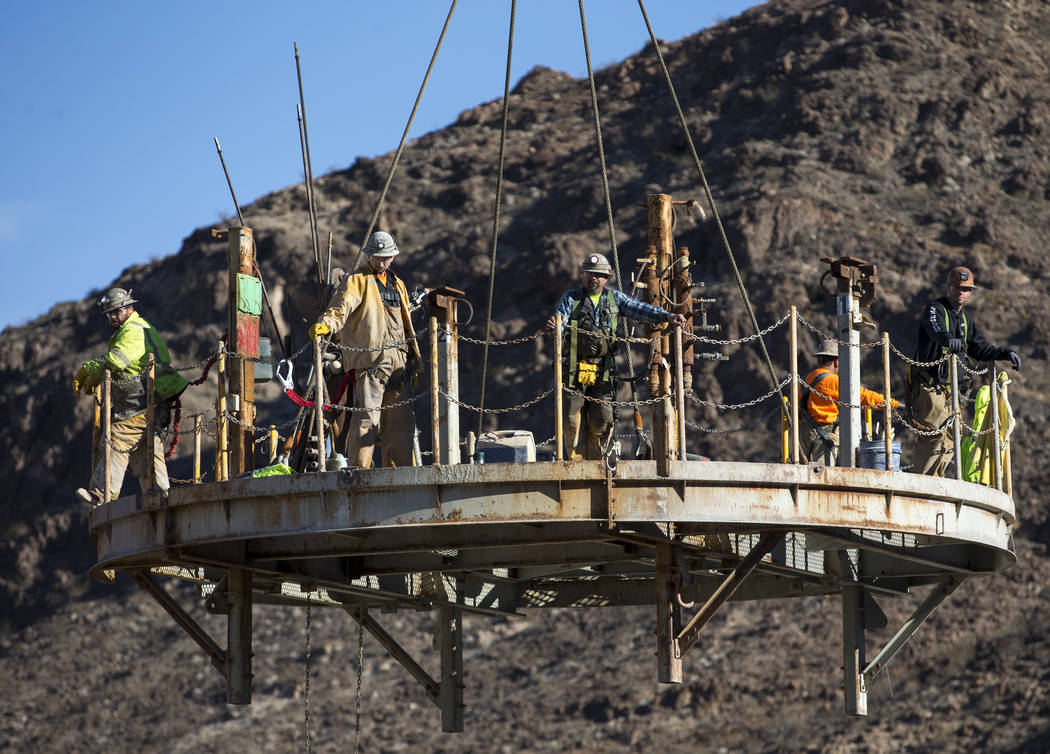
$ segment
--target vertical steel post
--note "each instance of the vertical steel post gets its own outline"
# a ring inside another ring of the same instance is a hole
[[[276,463],[279,438],[278,433],[274,425],[270,425],[268,436],[268,462],[271,464]]]
[[[843,651],[843,664],[846,714],[858,716],[867,716],[867,693],[862,672],[865,666],[865,646],[863,604],[863,591],[860,587],[843,585],[842,590]],[[850,577],[844,573],[845,579]]]
[[[155,487],[156,473],[154,457],[156,451],[155,447],[156,439],[154,432],[156,412],[154,387],[155,389],[155,356],[151,352],[148,357],[146,376],[147,406],[146,417],[146,425],[142,441],[142,449],[146,454],[147,471],[146,476],[146,492],[153,492]]]
[[[202,442],[202,415],[198,413],[194,415],[194,435],[193,476],[194,484],[201,484],[201,478]]]
[[[563,354],[562,316],[559,312],[554,315],[555,320],[554,341],[554,404],[555,460],[561,460],[565,459],[564,448],[564,408],[563,403],[564,399],[562,365]]]
[[[245,569],[228,569],[227,574],[227,586],[229,598],[227,668],[227,694],[229,704],[251,704],[252,686],[252,572]]]
[[[440,399],[440,382],[438,338],[438,323],[436,317],[431,316],[429,322],[430,356],[431,419],[433,463],[438,466],[441,462]]]
[[[888,333],[883,331],[882,340],[883,382],[883,388],[885,401],[883,410],[884,414],[884,423],[883,436],[885,447],[886,469],[891,471],[893,458],[892,449],[893,438],[892,423],[891,387],[890,374],[890,342]]]
[[[839,401],[851,404],[848,408],[839,406],[840,426],[840,444],[837,463],[841,467],[856,467],[856,452],[861,437],[859,333],[855,325],[859,318],[859,305],[850,279],[841,280],[837,297],[839,354]]]
[[[999,398],[997,371],[994,360],[989,366],[990,382],[991,411],[993,432],[992,477],[992,482],[996,490],[1003,490],[1000,424],[1000,420],[998,408]]]
[[[683,345],[682,328],[675,325],[673,329],[674,351],[676,417],[676,427],[678,435],[678,446],[677,451],[678,459],[683,461],[687,460],[687,452],[685,416],[685,391],[683,357]]]
[[[952,354],[949,361],[950,367],[951,391],[951,398],[953,417],[953,438],[954,442],[953,455],[957,480],[963,480],[963,473],[961,462],[961,416],[959,398],[958,375],[958,360],[956,355]]]
[[[438,607],[438,641],[440,649],[441,671],[439,690],[439,705],[441,710],[442,726],[443,732],[461,732],[464,728],[462,633],[462,610],[458,606],[445,604]]]
[[[314,340],[314,373],[316,381],[314,407],[316,420],[315,429],[317,440],[318,471],[323,472],[326,468],[326,458],[324,424],[324,380],[321,337]]]
[[[93,402],[93,422],[92,445],[91,466],[92,470],[98,465],[102,427],[101,411],[102,405],[102,385],[97,385],[92,392]]]
[[[252,430],[246,427],[254,426],[256,415],[254,399],[254,363],[251,359],[258,358],[261,302],[245,295],[246,291],[242,291],[242,278],[255,278],[255,247],[252,228],[236,226],[228,229],[229,238],[228,249],[229,310],[227,350],[236,356],[228,366],[229,393],[238,396],[234,412],[240,424],[228,425],[229,444],[227,464],[234,477],[254,469],[254,446]],[[253,309],[257,303],[260,309]]]
[[[105,468],[104,481],[104,500],[108,502],[113,498],[113,492],[119,493],[119,489],[115,491],[112,488],[110,471],[112,456],[112,407],[111,403],[112,391],[112,378],[111,373],[107,368],[104,372],[103,395],[103,459]]]
[[[797,331],[798,315],[796,306],[791,306],[789,334],[790,342],[789,353],[791,379],[789,391],[791,432],[791,462],[797,465],[800,461],[799,430],[799,384],[798,361],[798,344]]]
[[[226,401],[227,380],[225,344],[221,339],[219,342],[217,379],[218,393],[216,408],[216,481],[224,481],[228,479],[227,442]]]
[[[680,610],[675,601],[673,578],[674,559],[673,546],[669,543],[660,543],[655,545],[656,565],[657,645],[658,683],[682,683],[682,658],[677,637],[680,630]]]
[[[444,394],[439,401],[439,414],[440,432],[443,438],[441,450],[441,462],[447,464],[457,464],[461,463],[459,432],[459,406],[454,401],[459,399],[458,383],[458,332],[454,320],[440,325],[438,333],[440,389]]]

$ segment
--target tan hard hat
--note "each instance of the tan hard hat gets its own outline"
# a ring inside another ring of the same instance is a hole
[[[958,266],[950,270],[945,281],[945,285],[954,285],[963,288],[975,288],[974,276],[972,271],[968,267]]]
[[[98,304],[101,309],[105,313],[131,305],[139,302],[132,297],[132,290],[115,287],[106,291],[104,295],[99,299]]]
[[[370,236],[363,250],[365,254],[371,257],[392,257],[399,254],[399,250],[392,236],[388,232],[382,231],[375,231]]]
[[[586,256],[581,265],[581,272],[588,272],[610,276],[614,273],[608,259],[605,255],[598,253],[593,253]]]
[[[828,356],[838,358],[838,345],[835,339],[825,339],[820,342],[819,347],[811,354],[815,356]]]

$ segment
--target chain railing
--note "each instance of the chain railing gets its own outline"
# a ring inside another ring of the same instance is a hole
[[[209,419],[198,413],[193,430],[181,433],[194,438],[196,471],[192,479],[170,478],[173,483],[201,483],[209,474],[220,479],[225,475],[213,470],[200,471],[201,438],[208,437],[218,447],[229,447],[223,440],[230,426],[251,434],[252,448],[270,441],[272,455],[274,446],[297,436],[296,426],[302,427],[302,418],[298,416],[278,424],[259,425],[246,421],[236,412],[225,407],[220,411],[218,405]],[[659,407],[683,415],[678,418],[683,435],[686,430],[707,435],[727,435],[746,431],[766,422],[778,412],[784,417],[785,427],[790,422],[788,398],[784,398],[762,415],[731,427],[704,426],[685,417],[683,408],[674,408],[675,393],[622,401],[616,395],[618,382],[613,381],[606,392],[578,389],[565,384],[558,386],[558,395],[580,399],[587,403],[635,410]],[[876,408],[880,406],[844,400],[835,389],[825,391],[821,385],[809,386],[796,370],[784,377],[769,390],[749,400],[727,403],[705,397],[695,389],[681,390],[679,407],[688,404],[718,412],[742,411],[784,395],[786,387],[801,397],[817,396],[837,411]],[[767,336],[791,321],[793,317],[815,335],[843,346],[866,348],[884,347],[884,363],[888,384],[890,353],[910,368],[929,370],[952,360],[951,353],[929,362],[919,361],[905,354],[884,336],[884,340],[854,344],[835,338],[795,312],[789,312],[756,333],[745,337],[721,339],[683,332],[681,340],[720,346],[745,345]],[[976,440],[999,431],[998,423],[980,430],[962,424],[962,411],[976,399],[959,394],[954,402],[958,405],[938,427],[929,427],[913,417],[910,411],[893,409],[887,414],[902,430],[920,439],[947,436],[957,424],[960,433]],[[495,416],[516,414],[535,407],[556,392],[553,385],[528,399],[511,406],[490,408],[471,404],[445,389],[430,390],[431,400],[441,400],[449,411],[454,408]],[[216,354],[183,366],[157,365],[157,372],[185,372],[203,368],[207,370],[218,355],[220,362],[220,384],[225,376],[225,359],[257,364],[273,364],[273,360],[240,354],[230,350],[222,343]],[[661,358],[657,347],[664,331],[656,329],[650,337],[635,337],[580,328],[572,323],[559,323],[558,333],[576,332],[626,344],[645,346],[651,360]],[[323,412],[329,414],[380,413],[415,404],[428,394],[426,390],[414,391],[414,384],[408,398],[374,408],[352,405],[353,401],[323,404]],[[442,331],[442,337],[477,345],[512,346],[539,340],[550,334],[543,330],[512,338],[483,340],[456,333],[454,329]],[[402,350],[432,334],[424,331],[401,340],[389,342],[377,347],[349,347],[333,341],[323,345],[343,352],[376,353],[393,349]],[[122,448],[98,427],[102,437],[99,447],[128,456],[139,450],[147,436],[168,437],[172,430],[152,427],[130,448]],[[436,348],[424,351],[419,358],[420,373],[430,372],[432,382],[437,369]],[[987,366],[973,368],[960,357],[954,363],[971,378],[994,377],[995,371]],[[109,390],[118,389],[146,378],[142,374],[119,380],[109,379]],[[292,364],[313,345],[309,341],[281,362]],[[313,408],[313,401],[299,398],[300,412]],[[545,442],[561,449],[558,430]],[[560,365],[561,336],[556,336],[555,361]],[[418,450],[419,455],[437,460],[435,450]],[[291,384],[291,373],[282,379],[287,386]],[[797,342],[792,332],[792,348],[797,349]],[[109,405],[102,405],[103,413],[110,411]],[[678,453],[685,452],[683,443]]]

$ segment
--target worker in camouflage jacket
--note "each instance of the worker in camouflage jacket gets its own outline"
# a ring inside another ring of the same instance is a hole
[[[154,463],[155,487],[165,493],[169,488],[163,445],[156,432],[167,425],[172,403],[187,387],[188,381],[170,368],[170,354],[159,334],[134,308],[135,301],[129,289],[111,288],[98,302],[114,331],[109,340],[107,353],[82,364],[73,381],[74,392],[89,394],[102,383],[106,371],[111,372],[111,443],[110,462],[107,470],[101,442],[97,442],[100,458],[93,459],[94,469],[88,487],[76,490],[77,496],[87,504],[96,505],[102,502],[105,479],[108,472],[111,500],[118,497],[129,464],[145,492],[149,463]],[[147,397],[146,372],[150,353],[154,356],[155,370],[154,382],[156,414],[154,427],[147,427]]]
[[[354,406],[366,410],[352,412],[346,450],[348,462],[361,468],[372,468],[375,442],[380,440],[383,466],[413,466],[413,432],[415,424],[411,406],[404,403],[412,382],[420,372],[420,354],[411,320],[409,295],[403,281],[394,274],[391,264],[399,250],[392,236],[383,230],[372,233],[363,251],[367,258],[361,271],[343,276],[327,308],[308,333],[314,339],[335,333],[344,349],[343,368],[356,370]]]
[[[581,265],[582,287],[565,292],[554,311],[562,316],[563,358],[563,382],[568,391],[563,402],[565,444],[570,460],[601,459],[609,445],[614,427],[613,406],[607,402],[615,400],[614,357],[615,338],[621,336],[621,322],[624,317],[650,324],[673,322],[680,326],[684,325],[685,317],[639,301],[606,286],[612,274],[610,263],[604,255],[595,253],[587,256]],[[556,323],[553,314],[546,324],[546,329],[553,333]]]
[[[989,344],[981,334],[972,316],[961,311],[976,287],[972,271],[965,267],[955,267],[948,273],[945,283],[946,295],[926,305],[919,320],[915,361],[922,363],[936,362],[950,353],[975,362],[1001,360],[1010,360],[1015,370],[1020,368],[1021,358],[1014,350]],[[954,442],[951,424],[952,410],[950,368],[947,359],[933,366],[921,367],[913,365],[909,367],[907,403],[910,415],[922,430],[929,432],[940,430],[937,434],[917,436],[915,470],[927,475],[942,476],[953,454]],[[960,382],[967,383],[966,373],[960,370]]]

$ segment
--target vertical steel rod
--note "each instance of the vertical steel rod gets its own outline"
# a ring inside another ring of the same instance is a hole
[[[228,477],[227,452],[226,401],[226,359],[224,342],[220,340],[218,346],[218,394],[216,408],[216,481],[225,481]]]
[[[201,478],[202,435],[202,415],[198,413],[194,417],[194,439],[193,476],[194,484],[201,484]]]
[[[251,704],[252,656],[252,572],[245,569],[228,569],[227,574],[227,586],[229,598],[227,665],[227,694],[229,704]]]
[[[893,439],[890,368],[890,342],[888,332],[882,332],[883,386],[885,401],[883,409],[884,414],[883,418],[884,424],[883,435],[885,447],[886,469],[891,471],[893,467],[892,462],[893,458],[892,449]]]
[[[563,408],[564,393],[562,383],[563,378],[562,369],[562,354],[563,348],[562,325],[562,317],[561,313],[556,313],[554,334],[555,338],[554,351],[554,418],[555,440],[555,460],[564,460],[564,441]]]
[[[963,480],[963,471],[961,461],[961,418],[958,381],[958,357],[953,353],[950,357],[951,400],[953,416],[953,436],[954,442],[953,455],[957,480]]]
[[[314,340],[314,374],[316,379],[315,394],[315,403],[314,407],[316,420],[315,429],[317,437],[318,472],[324,472],[326,467],[326,460],[324,426],[324,377],[322,365],[322,338]]]
[[[268,436],[268,452],[269,463],[276,463],[279,435],[274,425],[270,425]]]
[[[993,432],[992,452],[992,482],[996,490],[1002,490],[1002,468],[1000,422],[998,407],[999,399],[997,372],[994,360],[989,366],[990,382],[991,412]]]
[[[791,455],[792,463],[796,464],[800,462],[799,431],[799,384],[798,361],[798,342],[797,331],[798,315],[796,306],[792,306],[790,310],[790,324],[789,333],[790,343],[789,352],[791,379],[789,396],[790,404],[791,439]]]
[[[462,630],[462,609],[454,605],[445,604],[438,607],[438,616],[437,637],[440,650],[440,661],[441,669],[438,701],[440,706],[443,732],[462,732],[464,725]]]
[[[673,329],[674,349],[675,384],[676,414],[676,427],[678,434],[678,458],[684,462],[687,458],[685,423],[685,396],[682,328],[676,325]]]
[[[675,601],[673,578],[674,560],[672,544],[659,543],[654,547],[656,557],[657,655],[659,683],[682,683],[682,654],[679,647],[678,634],[680,627],[681,613]]]
[[[433,461],[434,465],[440,465],[440,403],[439,380],[438,347],[438,322],[436,316],[431,316],[429,322],[430,348],[430,372],[432,443]]]
[[[107,368],[104,373],[103,394],[103,457],[105,470],[104,477],[104,500],[108,502],[113,496],[110,471],[112,458],[112,407],[111,403],[112,389],[112,380],[111,373]]]
[[[146,492],[154,492],[156,477],[155,461],[154,457],[156,450],[155,446],[156,440],[154,429],[156,417],[156,410],[154,389],[155,385],[155,357],[151,352],[148,356],[146,379],[147,404],[146,419],[146,424],[142,440],[142,450],[145,454],[147,466],[146,478],[147,482],[146,487]]]

